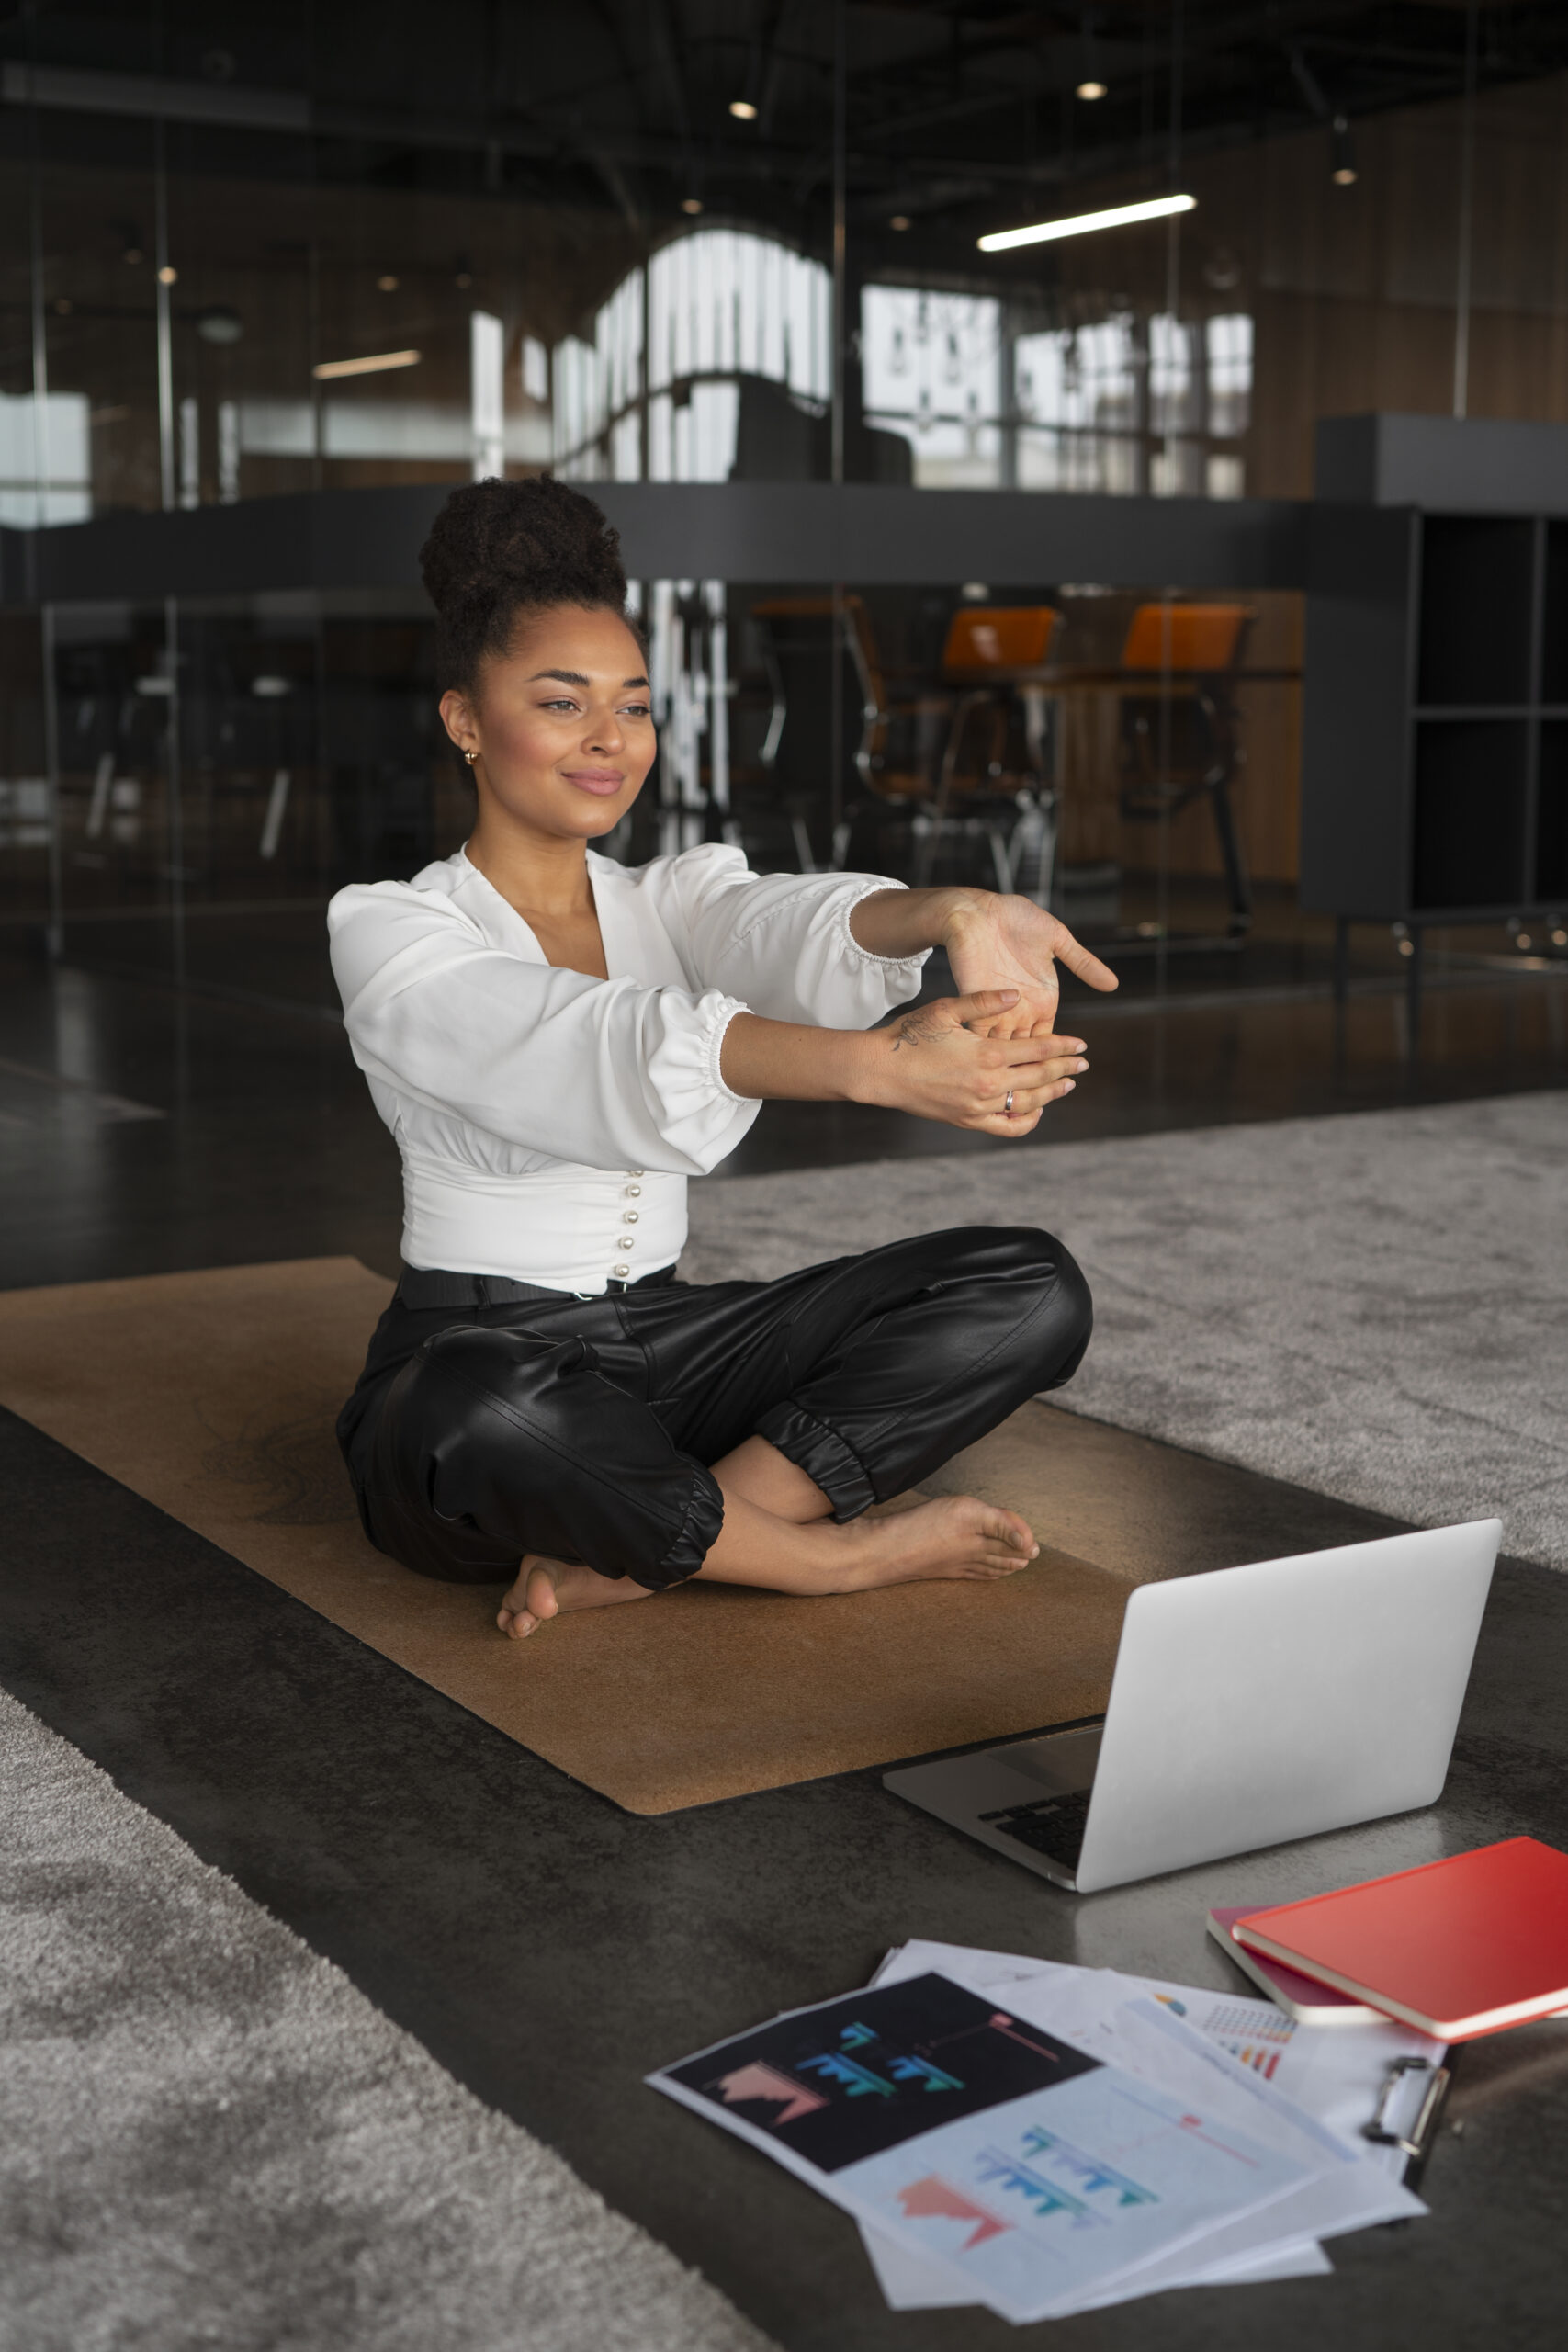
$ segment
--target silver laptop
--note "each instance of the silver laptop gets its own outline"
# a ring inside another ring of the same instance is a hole
[[[1502,1531],[1490,1519],[1139,1587],[1127,1605],[1107,1713],[1100,1720],[885,1774],[886,1787],[1059,1885],[1084,1894],[1427,1805],[1441,1793]]]

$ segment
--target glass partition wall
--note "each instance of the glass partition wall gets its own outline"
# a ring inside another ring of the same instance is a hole
[[[677,527],[665,574],[635,583],[651,644],[663,750],[656,784],[612,848],[626,858],[725,837],[767,865],[866,864],[913,880],[964,877],[1031,889],[1162,987],[1224,955],[1238,974],[1272,977],[1312,939],[1294,910],[1303,599],[1281,586],[1055,573],[1049,515],[1060,497],[1212,503],[1308,497],[1316,418],[1370,409],[1560,419],[1568,416],[1568,24],[1540,6],[1415,7],[1397,51],[1376,8],[1336,7],[1291,34],[1261,6],[997,12],[801,0],[792,9],[454,5],[438,44],[412,6],[133,4],[114,12],[61,4],[1,28],[0,518],[14,548],[53,526],[541,470],[592,483],[857,485],[1039,500],[1039,565],[911,586],[877,578],[874,548],[845,549],[841,579],[771,578],[767,548],[727,580],[682,575]],[[0,919],[46,933],[56,951],[281,995],[321,996],[320,907],[345,877],[411,872],[462,838],[468,801],[433,714],[430,616],[411,580],[194,597],[165,593],[149,541],[147,585],[129,601],[37,603],[21,551],[0,626]]]

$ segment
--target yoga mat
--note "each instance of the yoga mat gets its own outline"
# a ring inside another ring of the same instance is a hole
[[[446,1586],[406,1572],[364,1540],[332,1430],[392,1284],[347,1257],[197,1272],[0,1294],[0,1402],[472,1713],[631,1812],[651,1815],[1072,1720],[1103,1709],[1130,1578],[1047,1549],[1005,1584],[931,1583],[814,1600],[719,1586],[690,1586],[633,1605],[560,1617],[521,1645],[502,1638],[492,1622],[501,1587]],[[1093,1516],[1080,1487],[1058,1467],[1082,1443],[1069,1417],[1032,1403],[941,1477],[1010,1502],[1041,1529]]]

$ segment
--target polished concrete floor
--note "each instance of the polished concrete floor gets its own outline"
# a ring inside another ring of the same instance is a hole
[[[886,2314],[848,2222],[771,2165],[637,2086],[646,2069],[772,2013],[862,1983],[887,1945],[915,1934],[1229,1982],[1201,1928],[1207,1905],[1249,1893],[1246,1862],[1195,1871],[1077,1904],[887,1797],[874,1773],[852,1774],[650,1822],[618,1813],[20,1422],[0,1416],[0,1498],[8,1536],[0,1595],[0,1679],[325,1954],[476,2091],[560,2148],[590,2182],[717,2281],[791,2352],[960,2352],[1033,2337],[976,2313]],[[277,978],[292,950],[271,971],[181,991],[164,976],[12,959],[0,995],[0,1286],[349,1250],[389,1271],[397,1258],[396,1165],[334,1021]],[[1454,2347],[1555,2346],[1568,2293],[1560,2218],[1568,2196],[1568,2029],[1545,2025],[1472,2047],[1427,2184],[1436,2220],[1343,2243],[1336,2279],[1170,2296],[1054,2326],[1064,2352],[1247,2345]],[[1289,967],[1187,971],[1176,1002],[1141,983],[1086,1022],[1094,1071],[1043,1138],[1112,1134],[1562,1085],[1568,1079],[1562,976],[1458,965],[1435,972],[1416,1059],[1408,1056],[1398,967],[1369,957],[1338,1019],[1315,947]],[[1568,1581],[1513,1564],[1500,1570],[1448,1792],[1436,1815],[1293,1849],[1304,1887],[1344,1880],[1520,1830],[1568,1845]],[[1384,1522],[1301,1490],[1134,1441],[1167,1566],[1179,1571],[1355,1539]],[[736,1165],[755,1169],[964,1147],[948,1130],[773,1105]]]
[[[1560,2342],[1564,2285],[1560,2215],[1568,2198],[1568,2040],[1560,2025],[1523,2030],[1466,2052],[1426,2188],[1434,2219],[1340,2242],[1335,2279],[1184,2293],[1017,2333],[981,2313],[886,2313],[849,2220],[753,2152],[639,2087],[647,2070],[775,2012],[863,1984],[887,1946],[919,1935],[1245,1989],[1202,1932],[1207,1906],[1340,1883],[1515,1833],[1568,1844],[1568,1587],[1546,1570],[1500,1570],[1447,1792],[1437,1811],[1077,1902],[898,1803],[866,1771],[651,1820],[631,1816],[554,1770],[22,1423],[0,1415],[0,1481],[11,1535],[0,1601],[0,1670],[6,1686],[346,1973],[478,2094],[558,2147],[595,2188],[711,2278],[790,2352],[955,2352],[1047,2340],[1066,2352],[1244,2352],[1264,2335],[1278,2352],[1316,2352],[1328,2336],[1357,2352],[1404,2346],[1526,2352]],[[1371,1515],[1156,1447],[1140,1459],[1181,1566],[1356,1539],[1382,1528]]]

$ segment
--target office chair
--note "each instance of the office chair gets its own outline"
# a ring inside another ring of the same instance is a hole
[[[870,615],[861,595],[850,591],[840,600],[837,625],[833,598],[818,595],[766,600],[752,607],[772,702],[758,760],[759,775],[732,785],[733,813],[724,837],[739,843],[743,831],[785,831],[801,871],[815,870],[811,822],[829,814],[835,775],[846,792],[842,813],[833,829],[829,862],[842,867],[852,831],[869,815],[908,820],[915,807],[931,797],[931,782],[919,764],[891,755],[897,723],[916,707],[891,702]],[[832,742],[832,662],[841,662],[841,740]]]
[[[1231,799],[1231,786],[1245,758],[1235,692],[1236,676],[1255,612],[1239,605],[1141,605],[1134,614],[1121,658],[1123,671],[1163,673],[1159,687],[1145,682],[1122,689],[1120,703],[1121,814],[1131,821],[1160,821],[1174,817],[1201,797],[1208,798],[1230,899],[1230,935],[1240,938],[1251,925],[1252,894]]]
[[[953,697],[934,805],[918,820],[917,883],[925,883],[944,838],[983,838],[988,848],[997,888],[1014,891],[1022,877],[1040,902],[1048,903],[1052,888],[1057,825],[1056,792],[1045,740],[1048,690],[1035,673],[1044,668],[1059,614],[1054,606],[1002,607],[965,606],[952,616],[942,657],[942,676]]]

